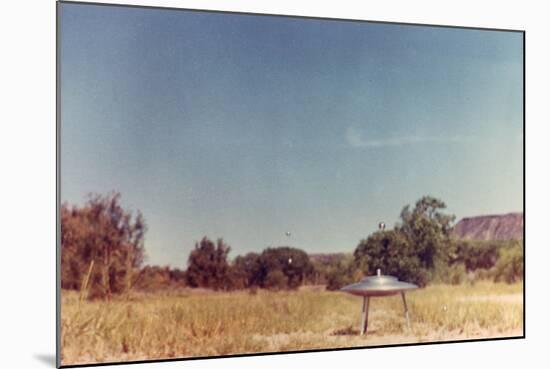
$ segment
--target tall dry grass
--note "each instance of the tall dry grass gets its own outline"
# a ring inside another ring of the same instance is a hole
[[[330,292],[312,288],[291,292],[272,292],[261,290],[254,294],[246,291],[220,293],[187,290],[160,294],[139,294],[119,298],[109,302],[80,302],[78,293],[62,291],[62,320],[61,324],[62,364],[71,364],[199,356],[212,356],[246,353],[300,350],[443,340],[450,340],[523,335],[523,315],[522,284],[479,283],[474,286],[458,286],[436,285],[407,294],[412,324],[410,331],[406,328],[400,296],[372,299],[369,320],[369,333],[366,337],[357,335],[361,299],[338,292]]]

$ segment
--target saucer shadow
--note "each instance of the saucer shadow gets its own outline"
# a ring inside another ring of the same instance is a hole
[[[351,327],[348,327],[340,329],[334,331],[329,335],[333,336],[360,336],[360,333],[358,329],[354,329]],[[377,332],[377,330],[369,329],[368,332],[369,334],[373,334]]]
[[[332,332],[331,335],[334,336],[346,336],[359,335],[359,330],[355,329],[354,329],[351,327],[347,327],[345,328],[339,329]]]

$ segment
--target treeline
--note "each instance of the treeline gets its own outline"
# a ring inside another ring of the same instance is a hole
[[[233,262],[229,263],[228,258],[230,247],[224,243],[222,239],[218,239],[216,244],[205,237],[196,246],[189,256],[186,277],[187,284],[191,287],[201,287],[226,290],[231,290],[256,287],[274,289],[295,289],[304,283],[306,279],[311,277],[314,269],[307,254],[301,250],[289,247],[267,248],[260,254],[252,252],[242,256],[237,256]]]
[[[523,245],[519,242],[478,242],[458,241],[451,238],[451,231],[454,215],[444,214],[445,203],[432,197],[422,197],[413,208],[404,206],[399,221],[393,229],[377,231],[359,242],[353,253],[311,257],[302,250],[286,246],[267,248],[258,253],[252,252],[230,259],[231,247],[220,238],[214,241],[206,237],[196,243],[188,257],[186,270],[154,266],[144,266],[144,237],[147,229],[142,213],[132,214],[120,206],[120,194],[114,193],[106,196],[92,195],[84,206],[78,207],[64,204],[61,209],[61,288],[81,291],[81,296],[89,298],[109,298],[114,294],[123,294],[132,291],[154,291],[184,287],[198,287],[224,291],[262,288],[276,290],[297,288],[305,284],[323,284],[330,290],[336,290],[346,284],[358,281],[362,276],[375,274],[378,267],[385,273],[424,287],[429,282],[458,283],[480,279],[491,279],[510,283],[521,279],[523,275]]]
[[[301,250],[289,247],[266,248],[262,253],[249,253],[243,256],[238,256],[232,261],[228,260],[231,247],[220,238],[215,242],[205,237],[198,243],[188,257],[186,270],[155,266],[143,266],[144,254],[144,236],[147,229],[144,218],[140,212],[134,215],[124,210],[120,204],[120,194],[114,193],[106,196],[92,195],[83,207],[65,205],[61,206],[61,288],[66,289],[78,290],[88,298],[109,298],[114,294],[123,294],[132,290],[145,291],[155,291],[180,287],[200,287],[218,290],[231,290],[248,288],[295,289],[313,278],[314,268],[307,254]]]

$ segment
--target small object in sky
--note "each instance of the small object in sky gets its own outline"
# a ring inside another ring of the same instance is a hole
[[[285,233],[288,238],[291,234],[292,233],[288,231]]]

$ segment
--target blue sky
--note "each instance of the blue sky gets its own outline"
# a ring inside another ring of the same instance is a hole
[[[121,192],[124,207],[142,211],[149,227],[146,237],[147,263],[183,267],[195,242],[205,236],[225,239],[233,248],[231,256],[287,243],[310,252],[350,252],[383,221],[390,225],[398,221],[400,209],[426,194],[441,198],[456,217],[520,211],[523,207],[522,37],[520,33],[196,12],[101,6],[61,3],[61,196],[64,203],[83,204],[88,193]]]

